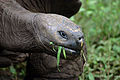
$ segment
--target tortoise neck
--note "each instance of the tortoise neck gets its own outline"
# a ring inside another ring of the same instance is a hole
[[[5,48],[11,51],[26,52],[27,52],[33,49],[34,47],[36,50],[36,45],[38,49],[39,48],[40,48],[37,43],[36,38],[35,39],[34,34],[35,36],[33,28],[32,20],[36,14],[37,13],[32,13],[29,11],[25,9],[21,6],[14,0],[0,0],[0,41],[1,47]]]

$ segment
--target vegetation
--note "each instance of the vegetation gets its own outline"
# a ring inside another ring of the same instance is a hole
[[[82,0],[82,7],[79,12],[79,13],[72,17],[71,19],[77,24],[81,25],[82,28],[85,35],[86,40],[87,44],[88,54],[88,58],[87,62],[85,66],[83,75],[78,79],[83,80],[120,80],[120,8],[119,10],[120,4],[120,0]]]

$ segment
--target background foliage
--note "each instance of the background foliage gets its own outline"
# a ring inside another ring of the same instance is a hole
[[[88,60],[85,66],[83,75],[80,78],[79,76],[80,80],[120,80],[120,7],[120,0],[81,0],[83,5],[78,14],[77,14],[71,18],[75,23],[81,25],[82,28],[85,35],[86,40],[88,49]]]
[[[71,21],[72,19],[76,24],[81,25],[82,28],[85,35],[86,40],[87,44],[88,54],[88,60],[85,66],[83,75],[78,79],[83,80],[120,80],[120,8],[120,0],[81,0],[83,5],[79,12],[75,16],[71,17]],[[6,70],[12,74],[14,79],[17,80],[17,77],[21,78],[21,80],[22,80],[23,76],[25,76],[25,71],[23,68],[23,67],[25,68],[25,63],[22,63],[22,64],[14,66],[15,67],[11,66],[10,68],[3,69],[1,70]]]

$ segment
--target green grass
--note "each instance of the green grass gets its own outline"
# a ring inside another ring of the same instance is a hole
[[[88,53],[87,58],[87,63],[85,66],[83,75],[78,79],[83,80],[120,80],[120,8],[119,10],[120,4],[120,0],[81,0],[83,5],[79,12],[79,13],[72,17],[72,19],[76,24],[81,25],[82,28],[85,35],[87,45]]]

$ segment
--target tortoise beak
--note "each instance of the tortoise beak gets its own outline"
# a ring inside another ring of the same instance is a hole
[[[81,39],[80,42],[81,47],[83,47],[84,41],[83,43],[83,39]]]
[[[78,49],[81,48],[79,49],[83,48],[84,44],[84,39],[82,37],[81,39],[77,41]]]

